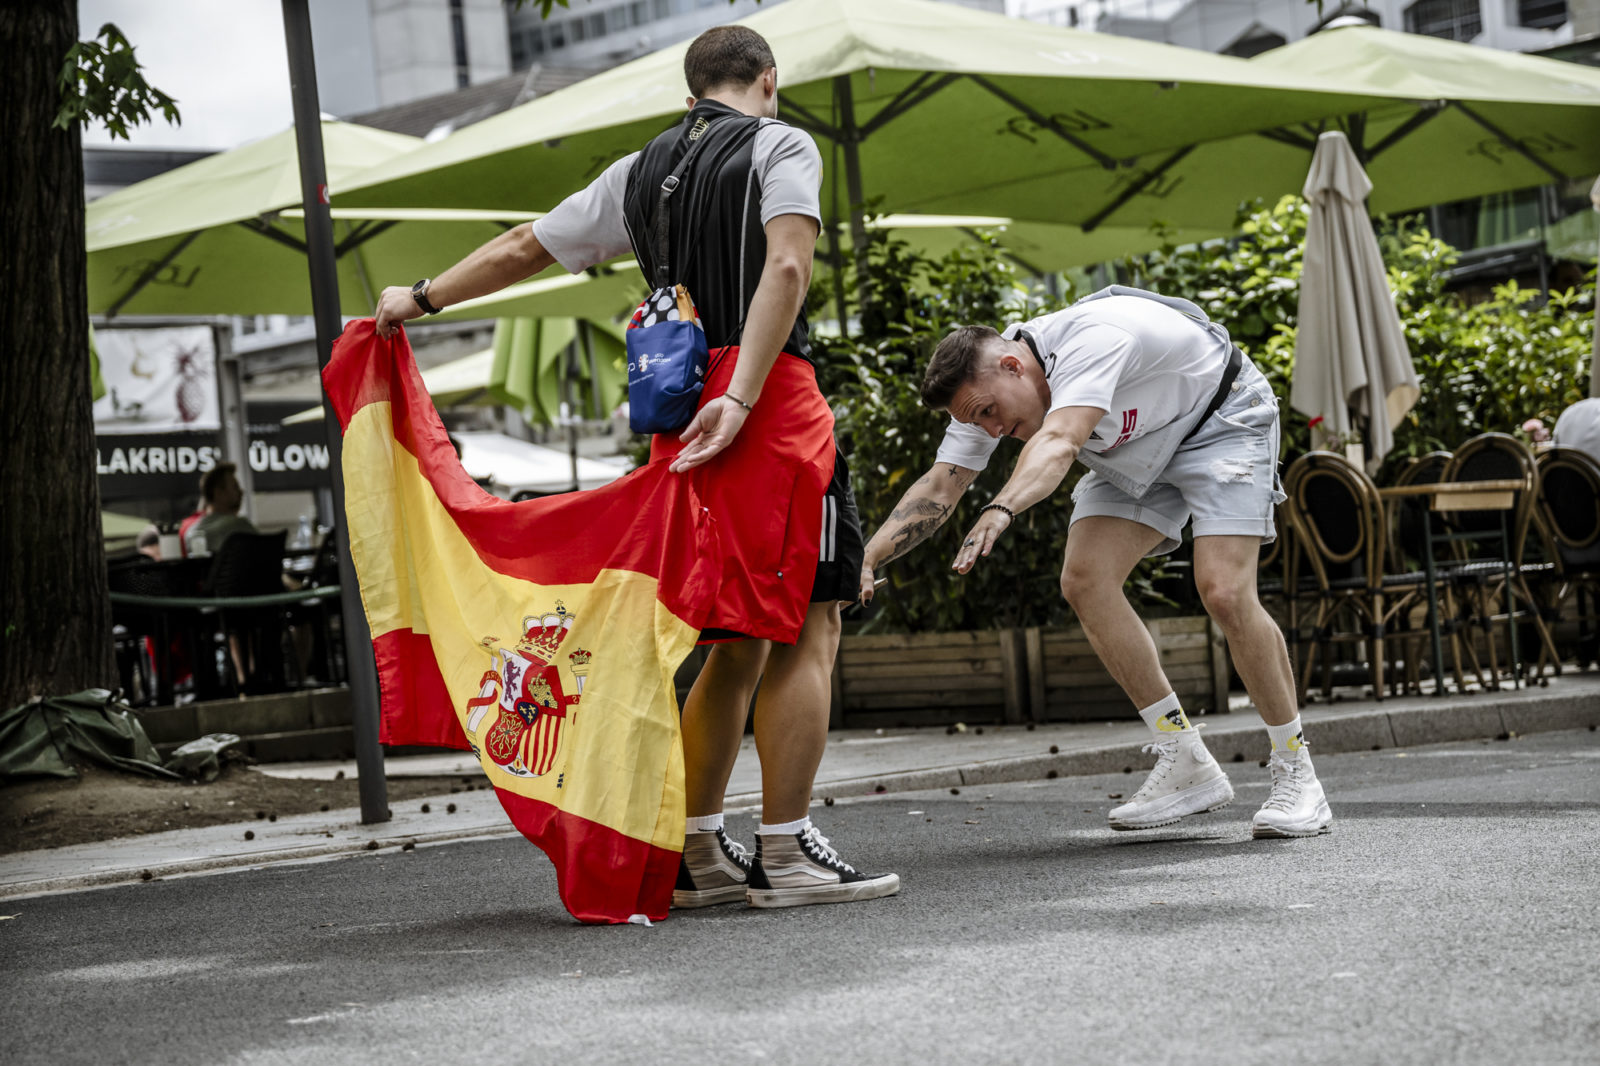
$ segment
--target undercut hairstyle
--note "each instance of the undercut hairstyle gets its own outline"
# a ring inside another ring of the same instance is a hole
[[[776,66],[770,47],[759,33],[738,24],[710,28],[695,39],[687,51],[684,62],[684,71],[690,94],[697,99],[704,98],[709,92],[725,85],[743,89],[757,80],[765,70]]]
[[[921,397],[925,405],[936,410],[948,410],[956,392],[964,385],[977,377],[983,352],[992,343],[1002,339],[1000,334],[991,327],[979,325],[960,326],[939,342],[928,365],[921,389]]]
[[[217,494],[227,483],[229,479],[236,477],[237,466],[232,462],[219,462],[210,470],[203,474],[200,480],[200,490],[203,501],[209,503],[215,502]]]

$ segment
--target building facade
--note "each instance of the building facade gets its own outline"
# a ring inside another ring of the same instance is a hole
[[[1022,6],[1020,13],[1031,19],[1244,57],[1303,38],[1337,16],[1358,18],[1386,28],[1512,51],[1541,51],[1569,44],[1595,16],[1600,0],[1378,0],[1317,4],[1299,0],[1091,0],[1079,3],[1039,0]]]

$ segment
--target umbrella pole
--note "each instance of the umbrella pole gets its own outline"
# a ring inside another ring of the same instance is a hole
[[[851,81],[849,75],[841,75],[833,79],[839,106],[846,181],[854,257],[856,262],[858,297],[864,310],[867,267],[867,234],[865,226],[859,147],[862,135],[856,124]]]
[[[327,368],[333,343],[341,328],[334,246],[327,190],[308,0],[282,0],[301,182],[307,250],[320,369]],[[343,635],[350,686],[362,825],[390,820],[382,752],[379,743],[379,697],[373,647],[350,552],[348,522],[336,519],[345,516],[341,428],[325,390],[323,403],[338,550]]]

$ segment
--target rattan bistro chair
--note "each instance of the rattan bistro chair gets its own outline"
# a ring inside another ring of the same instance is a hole
[[[1395,573],[1422,570],[1427,551],[1423,541],[1428,527],[1425,516],[1432,503],[1431,496],[1399,496],[1387,501],[1389,538],[1389,570]],[[1436,585],[1439,590],[1441,638],[1449,640],[1453,671],[1458,691],[1464,690],[1463,653],[1480,687],[1484,687],[1485,679],[1472,641],[1459,636],[1472,625],[1471,615],[1462,606],[1447,568],[1436,568]],[[1408,460],[1394,474],[1393,487],[1436,484],[1442,480],[1452,457],[1448,451],[1435,451]],[[1407,655],[1407,684],[1412,691],[1420,693],[1419,656]],[[1406,628],[1411,628],[1412,617],[1401,620]]]
[[[1546,555],[1554,567],[1545,586],[1548,617],[1552,622],[1559,619],[1568,600],[1576,598],[1578,630],[1578,661],[1580,668],[1592,660],[1600,660],[1600,463],[1583,451],[1555,448],[1538,456],[1539,488],[1536,498],[1535,524],[1545,544]],[[1539,665],[1541,673],[1546,653],[1542,651]]]
[[[1301,659],[1296,693],[1303,703],[1318,652],[1323,656],[1323,695],[1332,695],[1332,644],[1353,642],[1364,646],[1375,699],[1383,699],[1389,628],[1423,592],[1424,574],[1411,572],[1393,574],[1386,572],[1387,539],[1385,513],[1376,488],[1364,472],[1337,453],[1317,451],[1297,459],[1285,480],[1289,491],[1288,510],[1300,559],[1314,580],[1317,592],[1310,624],[1296,632],[1297,643],[1308,649]]]
[[[1444,472],[1443,481],[1521,480],[1511,511],[1459,511],[1446,513],[1445,520],[1453,530],[1476,538],[1468,542],[1456,541],[1457,561],[1449,567],[1453,582],[1476,611],[1476,621],[1486,635],[1490,660],[1491,688],[1497,687],[1500,674],[1495,628],[1498,623],[1506,623],[1508,636],[1515,641],[1514,627],[1521,621],[1530,621],[1544,650],[1539,659],[1539,673],[1546,658],[1552,659],[1555,672],[1559,674],[1561,664],[1527,578],[1553,571],[1552,563],[1525,564],[1524,555],[1535,506],[1540,474],[1532,453],[1520,440],[1503,433],[1484,433],[1460,445]],[[1507,539],[1502,551],[1483,547],[1490,538],[1499,540],[1503,528]],[[1524,664],[1509,662],[1514,677]],[[1511,596],[1507,607],[1506,590],[1508,572]]]

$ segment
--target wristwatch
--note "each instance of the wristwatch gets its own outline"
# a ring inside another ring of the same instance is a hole
[[[431,304],[427,297],[427,290],[431,282],[431,278],[425,278],[416,282],[411,288],[410,292],[415,302],[424,313],[430,315],[439,313],[441,309]]]

